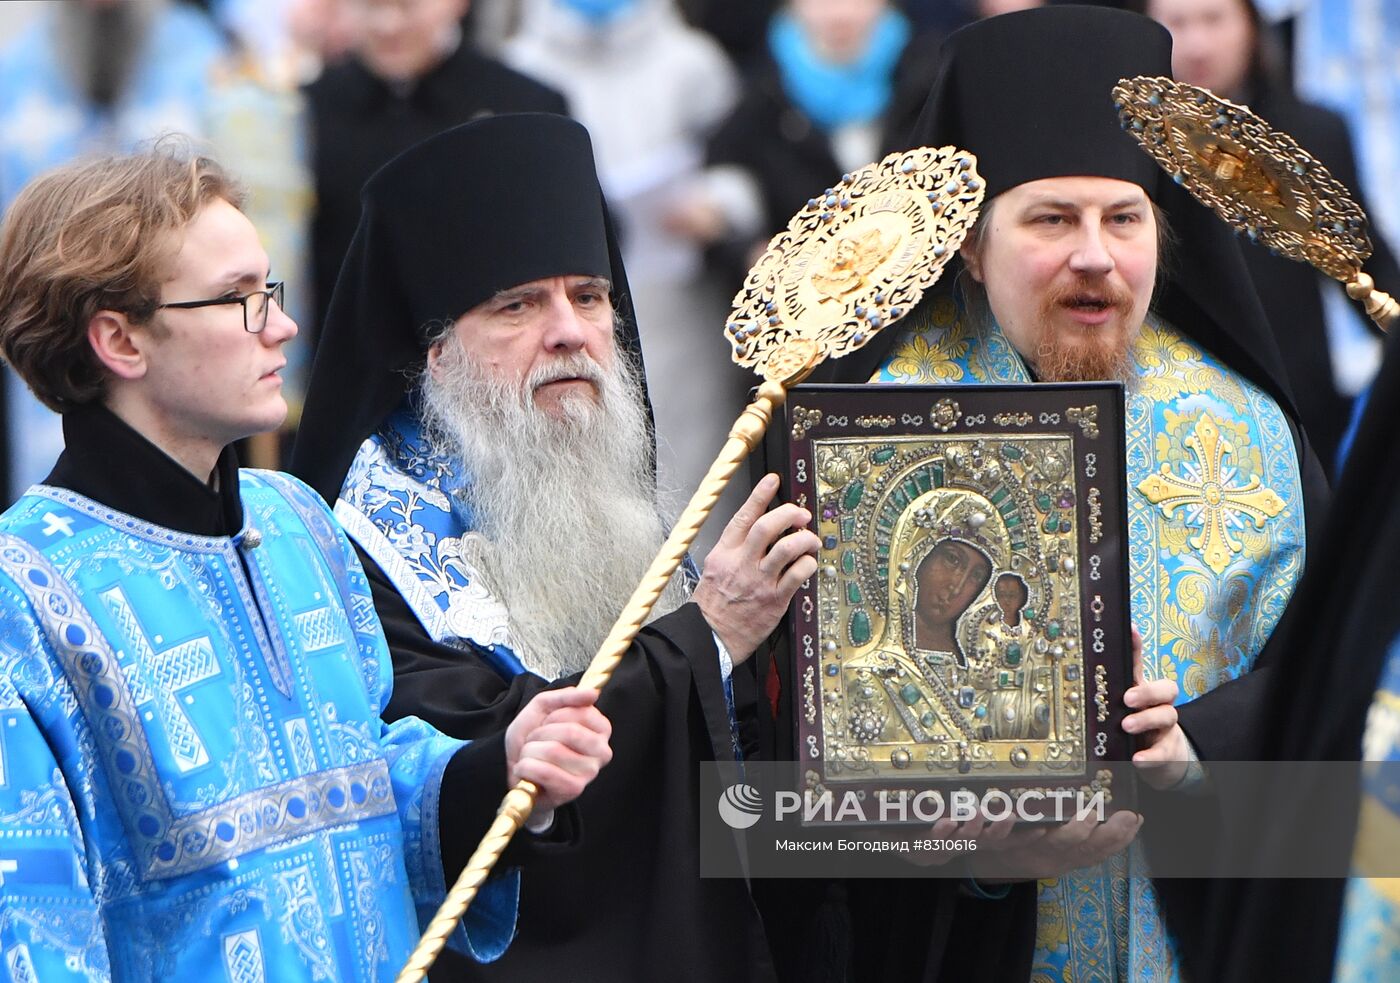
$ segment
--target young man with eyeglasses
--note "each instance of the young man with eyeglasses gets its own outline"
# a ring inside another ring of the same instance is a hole
[[[230,443],[281,424],[283,346],[297,334],[233,182],[211,161],[162,152],[69,165],[36,180],[15,201],[0,232],[0,350],[41,400],[64,416],[66,449],[52,472],[0,518],[0,979],[184,979],[369,981],[392,979],[510,783],[526,777],[542,789],[527,829],[567,841],[573,821],[553,810],[576,797],[609,759],[609,725],[587,693],[572,688],[541,694],[525,706],[503,735],[469,744],[446,737],[414,717],[383,724],[393,671],[362,568],[317,494],[286,475],[239,470]],[[520,874],[509,868],[489,881],[453,942],[479,961],[498,957],[513,937]]]

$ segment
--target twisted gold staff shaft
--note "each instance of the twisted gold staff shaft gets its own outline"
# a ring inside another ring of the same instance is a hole
[[[808,375],[818,355],[796,375],[783,381],[764,381],[753,400],[736,421],[722,449],[584,673],[578,686],[601,691],[628,649],[733,475],[761,440],[777,408],[785,401],[787,388]],[[533,808],[539,787],[523,779],[507,793],[490,828],[462,871],[397,978],[395,983],[415,983],[424,978],[489,874]]]

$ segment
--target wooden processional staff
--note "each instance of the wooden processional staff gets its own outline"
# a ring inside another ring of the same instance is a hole
[[[1400,303],[1377,289],[1361,265],[1372,253],[1365,215],[1344,186],[1290,136],[1272,128],[1249,109],[1224,100],[1204,89],[1164,78],[1146,76],[1121,80],[1112,93],[1123,126],[1174,179],[1235,229],[1289,259],[1307,263],[1344,284],[1350,298],[1362,302],[1367,313],[1383,331],[1400,321]]]
[[[804,207],[772,242],[744,280],[725,330],[735,361],[764,377],[755,397],[735,423],[721,451],[578,684],[598,691],[607,683],[735,471],[757,445],[789,388],[803,380],[821,361],[857,350],[881,329],[906,314],[937,279],[975,221],[985,192],[972,155],[952,147],[922,148],[895,154],[850,174]],[[496,817],[397,978],[397,983],[416,983],[423,978],[517,830],[532,811],[538,788],[523,780],[506,794]]]

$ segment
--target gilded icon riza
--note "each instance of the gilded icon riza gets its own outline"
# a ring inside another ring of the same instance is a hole
[[[1128,638],[1123,556],[1122,390],[1114,385],[995,387],[797,387],[787,409],[787,460],[793,496],[812,511],[820,542],[818,571],[795,599],[791,617],[795,726],[806,786],[891,791],[961,786],[1011,789],[1081,787],[1098,779],[1103,763],[1127,756],[1115,711],[1128,678]]]

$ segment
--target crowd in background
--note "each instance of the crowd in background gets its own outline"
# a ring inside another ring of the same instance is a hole
[[[0,208],[38,172],[84,152],[122,150],[172,130],[199,138],[249,186],[250,208],[303,334],[288,383],[293,398],[310,365],[324,309],[358,219],[359,187],[389,157],[437,131],[486,114],[516,111],[568,112],[592,133],[599,175],[619,223],[657,417],[662,487],[689,494],[743,403],[751,378],[731,364],[719,328],[750,261],[805,201],[847,171],[902,146],[936,71],[940,37],[971,19],[1037,4],[1030,0],[341,0],[24,0],[0,5]],[[1366,187],[1381,288],[1396,266],[1384,244],[1400,244],[1400,5],[1388,0],[1243,0],[1146,0],[1135,5],[1174,31],[1177,76],[1251,105],[1295,136],[1358,192]],[[1341,433],[1352,397],[1367,384],[1379,358],[1376,340],[1342,296],[1301,269],[1280,271],[1261,250],[1250,271],[1294,364],[1303,415],[1326,459]],[[45,475],[61,447],[61,428],[5,371],[4,503]],[[276,466],[276,440],[247,448],[253,464]]]

